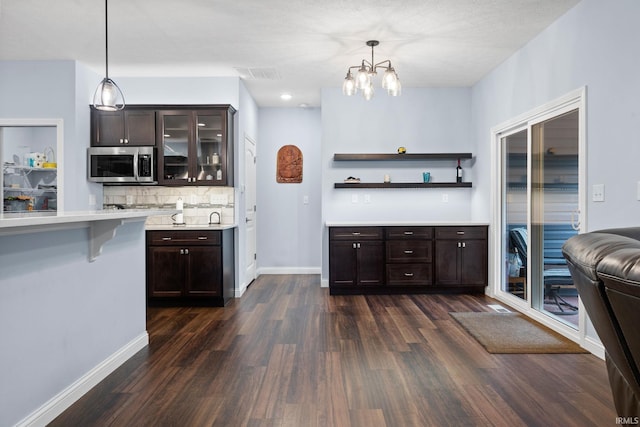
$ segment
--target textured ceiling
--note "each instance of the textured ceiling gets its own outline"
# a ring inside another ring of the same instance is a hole
[[[381,40],[375,51],[376,62],[390,58],[405,87],[471,86],[579,1],[575,0],[406,0],[402,1],[284,0],[109,0],[109,75],[117,82],[118,77],[149,76],[241,76],[259,106],[320,105],[320,87],[340,87],[349,65],[357,65],[365,58],[370,59],[370,49],[364,43],[370,39]],[[76,60],[104,75],[104,0],[0,0],[0,60]],[[283,92],[290,92],[294,98],[286,103],[278,97]]]

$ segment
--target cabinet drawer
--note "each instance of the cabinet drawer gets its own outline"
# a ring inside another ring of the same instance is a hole
[[[487,239],[487,226],[464,226],[460,227],[450,226],[445,227],[435,227],[435,239]]]
[[[418,241],[412,240],[407,241],[399,240],[390,240],[386,242],[386,263],[392,263],[396,262],[403,263],[430,263],[432,260],[432,241],[426,241],[422,240]]]
[[[432,284],[432,268],[431,264],[387,264],[387,285],[428,285]]]
[[[417,239],[432,239],[433,235],[433,227],[386,227],[386,239],[400,239],[404,240]]]
[[[221,245],[221,231],[197,230],[182,230],[168,231],[147,231],[147,245],[181,246],[190,245]]]
[[[379,240],[383,239],[383,227],[331,227],[329,233],[330,240]]]

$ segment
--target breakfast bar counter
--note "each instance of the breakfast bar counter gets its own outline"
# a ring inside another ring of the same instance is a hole
[[[174,211],[166,210],[132,209],[124,210],[104,210],[59,212],[55,214],[29,213],[4,214],[0,215],[0,236],[53,231],[77,228],[89,228],[89,243],[90,247],[89,256],[90,261],[95,260],[102,250],[102,246],[114,237],[118,227],[128,222],[144,221],[150,216],[170,213]]]

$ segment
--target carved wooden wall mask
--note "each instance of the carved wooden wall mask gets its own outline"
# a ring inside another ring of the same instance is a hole
[[[285,145],[278,150],[277,157],[277,172],[276,181],[279,183],[301,183],[303,174],[303,156],[301,151],[296,145]]]

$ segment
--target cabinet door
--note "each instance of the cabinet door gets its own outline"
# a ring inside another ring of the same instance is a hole
[[[463,284],[468,285],[487,285],[488,280],[487,251],[487,240],[465,240],[461,253],[461,279]]]
[[[139,109],[124,109],[124,133],[126,141],[129,145],[142,146],[153,146],[156,144],[155,133],[155,110]]]
[[[435,264],[436,284],[441,285],[460,285],[467,286],[472,285],[483,286],[487,285],[487,241],[483,239],[476,240],[436,240],[435,245]]]
[[[93,109],[91,110],[92,122],[92,131],[91,146],[114,146],[124,144],[124,115],[123,111],[100,111]]]
[[[217,296],[222,295],[222,251],[220,246],[194,246],[185,249],[189,252],[185,256],[188,261],[187,271],[186,286],[185,291],[187,296]]]
[[[147,250],[147,288],[148,296],[152,298],[181,297],[183,293],[185,273],[184,256],[180,252],[180,248],[176,247],[150,246]]]
[[[118,146],[123,145],[146,146],[154,146],[156,142],[155,136],[156,132],[155,125],[155,110],[144,108],[129,107],[122,111],[102,111],[91,109],[91,123],[92,127],[91,146]]]
[[[460,253],[458,246],[460,242],[456,240],[435,240],[435,279],[437,285],[460,285]]]
[[[196,134],[196,178],[200,185],[223,185],[227,182],[226,153],[226,125],[223,111],[196,111],[196,120],[197,126],[195,130]]]
[[[329,251],[329,272],[330,276],[329,280],[331,285],[357,285],[357,255],[355,243],[350,241],[331,241]]]
[[[192,143],[192,124],[191,111],[162,111],[158,112],[157,134],[160,135],[158,147],[158,180],[160,184],[167,185],[185,185],[190,182],[193,174],[189,161],[192,149],[190,146]]]
[[[385,275],[384,274],[384,252],[384,243],[381,241],[363,241],[358,243],[357,253],[358,263],[358,285],[380,285],[384,284]]]

